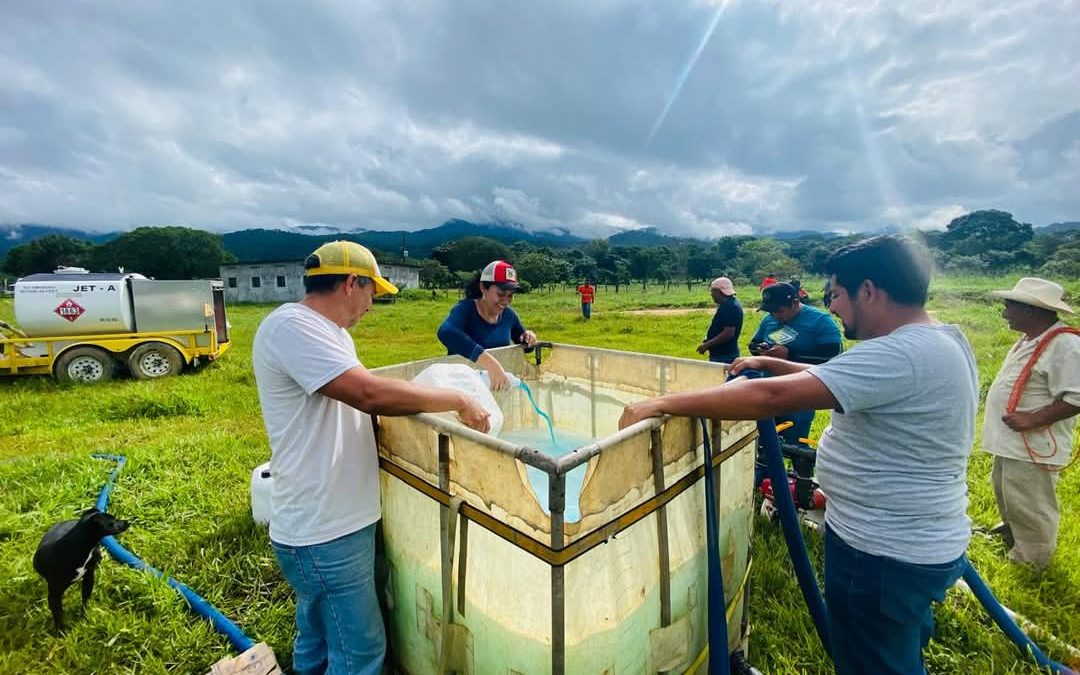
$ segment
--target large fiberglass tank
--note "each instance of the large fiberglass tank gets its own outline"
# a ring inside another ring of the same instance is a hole
[[[130,283],[130,279],[146,279],[142,275],[129,273],[89,273],[78,268],[63,268],[54,273],[33,274],[18,280],[15,285],[14,298],[15,319],[20,329],[30,337],[45,337],[75,335],[92,335],[133,332],[135,326]]]
[[[412,675],[452,671],[481,674],[705,672],[708,619],[704,471],[713,470],[717,488],[718,540],[728,608],[729,649],[736,649],[743,637],[753,506],[752,493],[756,426],[753,422],[707,421],[714,457],[707,470],[700,423],[686,418],[650,419],[620,431],[616,426],[624,405],[656,394],[689,390],[724,382],[726,372],[722,364],[559,344],[525,355],[518,346],[489,350],[509,371],[521,377],[536,403],[553,421],[555,440],[523,388],[495,395],[506,417],[500,439],[475,432],[442,415],[378,418],[377,433],[380,458],[384,540],[389,567],[390,633],[395,667]],[[434,362],[465,362],[455,356],[378,368],[379,375],[410,379]]]

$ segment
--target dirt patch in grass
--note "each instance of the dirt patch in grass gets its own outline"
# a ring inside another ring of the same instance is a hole
[[[633,315],[643,315],[666,316],[700,313],[713,312],[713,308],[664,308],[662,309],[650,309],[630,310],[621,312],[622,314]]]

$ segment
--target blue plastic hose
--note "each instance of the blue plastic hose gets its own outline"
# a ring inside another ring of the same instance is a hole
[[[813,568],[808,556],[793,498],[787,487],[788,478],[774,419],[770,418],[757,422],[760,443],[773,489],[774,501],[778,513],[790,560],[794,566],[798,583],[824,649],[831,657],[831,643],[829,637],[827,611]],[[761,373],[751,370],[744,370],[738,376],[753,379],[761,377]]]
[[[788,479],[774,419],[757,421],[760,440],[773,490],[774,501],[779,515],[782,530],[801,591],[825,651],[831,655],[831,643],[829,637],[827,611],[814,571],[808,556],[791,492],[787,489]]]
[[[204,618],[209,620],[217,631],[227,637],[234,647],[241,653],[253,647],[255,642],[234,623],[189,587],[163,574],[160,570],[148,565],[121,546],[113,536],[107,536],[102,539],[102,543],[111,556],[118,561],[140,571],[145,571],[158,578],[164,579],[167,584],[179,592],[194,612]],[[107,511],[109,498],[115,479],[126,463],[126,457],[121,455],[101,454],[93,454],[92,457],[114,461],[117,465],[100,491],[95,507],[101,511]]]
[[[969,560],[962,576],[972,592],[990,615],[993,620],[1012,642],[1023,652],[1031,655],[1041,668],[1049,669],[1054,672],[1069,675],[1078,675],[1075,671],[1062,664],[1049,659],[1010,617],[973,566]]]
[[[699,420],[703,433],[704,447],[706,530],[708,576],[708,591],[707,604],[708,626],[709,668],[710,675],[729,675],[730,671],[725,593],[719,551],[717,510],[712,450],[708,428],[705,419]]]

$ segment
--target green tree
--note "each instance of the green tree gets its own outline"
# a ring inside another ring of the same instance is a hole
[[[619,291],[620,286],[628,284],[631,278],[629,261],[623,257],[611,251],[604,240],[604,246],[593,247],[590,243],[590,250],[594,251],[598,269],[598,279],[600,283],[615,286],[615,293]]]
[[[949,254],[967,256],[979,255],[992,251],[1017,252],[1034,237],[1031,224],[1017,222],[1010,213],[997,210],[979,210],[954,219],[948,224],[945,232],[940,239],[941,245]]]
[[[201,230],[178,226],[140,227],[95,248],[91,256],[95,269],[112,269],[123,268],[127,271],[137,272],[156,279],[189,279],[218,277],[221,265],[235,260],[234,256],[225,250],[220,236]]]
[[[631,280],[630,263],[626,259],[613,255],[609,255],[605,261],[609,266],[600,269],[602,283],[613,285],[616,293],[618,293],[621,286],[629,284]]]
[[[655,278],[657,264],[656,247],[647,247],[631,246],[626,248],[626,258],[630,265],[630,272],[633,278],[640,280],[643,290],[647,289],[647,280],[651,277]]]
[[[599,261],[601,257],[611,252],[611,247],[610,242],[606,239],[595,239],[589,241],[585,248],[585,253],[594,259]]]
[[[1029,256],[1033,267],[1039,267],[1050,261],[1061,247],[1068,244],[1071,239],[1070,235],[1080,237],[1080,233],[1059,232],[1044,234],[1036,236],[1023,247],[1024,252]]]
[[[579,251],[575,251],[575,254],[567,259],[571,266],[571,277],[575,280],[591,279],[596,280],[599,272],[597,263],[595,259],[586,253]]]
[[[719,260],[711,250],[705,249],[702,249],[691,252],[687,260],[688,272],[688,276],[694,279],[710,279],[716,275],[713,273],[721,267]]]
[[[824,274],[825,263],[834,251],[852,241],[852,238],[826,237],[818,235],[802,237],[788,241],[788,254],[798,261],[804,271],[815,274]]]
[[[438,261],[429,258],[421,260],[420,267],[420,281],[421,287],[431,290],[433,298],[437,289],[445,289],[456,285],[456,279],[447,267]]]
[[[788,244],[769,238],[761,238],[745,242],[739,247],[736,259],[735,266],[743,276],[755,281],[759,280],[769,273],[776,273],[783,279],[800,276],[802,271],[798,261],[788,255]]]
[[[516,261],[515,267],[518,273],[519,279],[528,281],[531,286],[542,290],[545,286],[555,283],[560,280],[560,273],[564,271],[560,261],[542,250],[533,250],[522,255],[520,259]]]
[[[715,258],[719,267],[727,269],[728,268],[734,269],[740,246],[749,241],[754,240],[754,237],[746,235],[738,235],[736,236],[727,236],[719,238],[713,245],[713,250]]]
[[[493,260],[502,260],[513,261],[514,257],[509,247],[502,243],[486,237],[474,236],[451,241],[439,246],[431,252],[431,258],[440,262],[453,271],[462,271],[475,272],[480,270]]]
[[[1066,279],[1073,279],[1080,278],[1080,233],[1077,233],[1060,246],[1040,269],[1040,274],[1045,277],[1062,281]]]
[[[662,245],[652,249],[655,260],[654,277],[659,284],[663,284],[666,288],[670,285],[676,274],[676,257],[670,246]]]
[[[509,247],[515,260],[519,259],[524,254],[537,250],[538,247],[531,243],[520,239],[519,241],[513,242]]]
[[[62,266],[86,266],[90,264],[90,254],[94,245],[85,241],[57,234],[49,234],[8,250],[2,269],[13,276],[20,277],[35,273],[50,272]]]

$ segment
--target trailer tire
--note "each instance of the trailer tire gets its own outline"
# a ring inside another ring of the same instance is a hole
[[[133,349],[128,358],[127,362],[129,370],[135,378],[143,380],[160,378],[178,374],[182,370],[184,363],[183,355],[175,348],[162,342],[149,342],[140,345]]]
[[[111,379],[116,369],[116,363],[113,357],[105,350],[94,347],[76,347],[63,352],[54,364],[54,376],[61,381],[71,382],[94,383]]]

